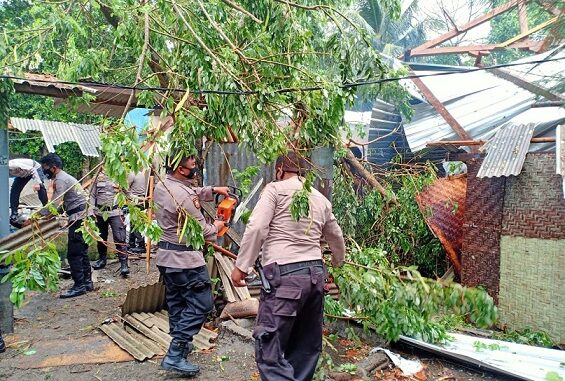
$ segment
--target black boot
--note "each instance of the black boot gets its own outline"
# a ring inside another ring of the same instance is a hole
[[[188,341],[184,347],[183,354],[183,358],[185,358],[185,360],[188,356],[193,350],[193,343]]]
[[[0,332],[0,353],[1,353],[5,352],[6,348],[4,340],[3,341],[1,330]]]
[[[128,259],[127,255],[120,254],[119,256],[120,268],[120,274],[125,277],[126,276],[129,274]]]
[[[97,270],[105,268],[105,267],[107,263],[107,255],[100,255],[99,259],[98,259],[92,267],[93,269]]]
[[[82,295],[86,293],[85,282],[85,276],[83,258],[84,257],[78,256],[67,257],[70,266],[71,274],[72,279],[73,277],[74,285],[70,289],[64,292],[59,297],[63,299],[70,298]]]
[[[61,299],[71,298],[86,294],[87,291],[85,285],[77,285],[75,284],[74,286],[59,295]]]
[[[163,359],[161,365],[163,369],[179,372],[185,375],[192,376],[197,374],[201,369],[196,365],[192,364],[186,360],[183,356],[187,342],[182,342],[177,339],[173,338],[171,342],[170,346],[166,355]]]
[[[94,290],[94,285],[92,279],[92,273],[89,260],[86,257],[85,262],[86,262],[84,268],[83,266],[84,279],[84,283],[85,289],[88,293]]]

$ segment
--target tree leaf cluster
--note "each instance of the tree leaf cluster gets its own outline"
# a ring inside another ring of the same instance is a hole
[[[15,306],[19,308],[25,300],[25,293],[28,291],[56,291],[58,288],[58,271],[61,265],[59,255],[55,245],[49,242],[43,245],[34,247],[28,246],[22,248],[11,252],[6,253],[0,258],[0,262],[11,267],[9,273],[2,278],[1,282],[11,282],[12,286],[12,291],[10,295],[10,300]]]
[[[483,289],[462,287],[459,283],[437,281],[422,277],[415,266],[395,266],[390,263],[381,249],[371,248],[349,250],[347,262],[343,268],[333,268],[331,272],[340,290],[341,296],[340,303],[357,316],[361,316],[365,327],[373,329],[388,340],[395,341],[402,335],[421,338],[429,343],[442,342],[448,340],[446,328],[440,321],[441,315],[452,314],[464,316],[471,322],[480,327],[490,327],[496,322],[497,310],[491,297]]]
[[[388,260],[396,265],[415,265],[426,276],[432,276],[443,273],[446,268],[445,254],[438,239],[431,233],[416,202],[416,195],[426,186],[432,183],[436,178],[435,170],[431,167],[426,167],[421,173],[407,174],[400,170],[391,169],[387,174],[385,179],[388,186],[388,192],[394,192],[399,204],[393,205],[387,202],[380,193],[362,184],[355,184],[351,176],[346,172],[344,166],[336,166],[334,172],[334,184],[332,196],[333,211],[342,229],[345,236],[356,242],[362,247],[371,247],[383,250],[386,254]]]

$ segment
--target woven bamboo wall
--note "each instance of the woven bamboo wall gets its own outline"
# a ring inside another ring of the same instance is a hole
[[[554,339],[561,343],[565,343],[565,264],[565,200],[562,193],[562,177],[555,174],[555,154],[528,154],[521,175],[507,178],[504,202],[500,250],[500,280],[499,301],[500,321],[515,329],[530,327],[547,331]]]
[[[468,162],[467,193],[465,205],[465,215],[463,227],[463,243],[461,255],[462,270],[461,275],[461,282],[468,286],[482,286],[486,288],[491,296],[496,300],[498,294],[499,278],[500,239],[505,183],[506,178],[477,178],[476,175],[480,167],[481,160]]]
[[[515,330],[529,327],[536,330],[543,330],[550,334],[557,343],[565,343],[565,278],[565,240],[553,240],[519,237],[503,236],[501,240],[499,305],[500,322]]]

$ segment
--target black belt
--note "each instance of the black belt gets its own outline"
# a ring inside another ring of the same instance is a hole
[[[158,246],[159,248],[164,250],[185,251],[194,251],[192,247],[193,246],[188,246],[180,244],[176,244],[164,241],[159,241]]]
[[[98,206],[97,204],[96,208],[97,207],[99,211],[104,212],[112,211],[117,209],[120,207],[117,205],[112,206],[114,207],[102,206]]]
[[[309,274],[310,272],[309,268],[314,267],[323,268],[324,264],[322,260],[313,260],[309,261],[305,261],[292,263],[283,265],[279,265],[280,274],[281,276],[293,273],[294,274],[298,273],[302,273]]]
[[[69,215],[68,216],[78,213],[85,210],[86,208],[85,204],[80,206],[65,212]]]

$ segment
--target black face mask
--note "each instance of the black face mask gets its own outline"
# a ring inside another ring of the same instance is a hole
[[[190,180],[194,179],[198,172],[198,168],[196,167],[193,168],[189,170],[189,174],[186,176],[185,177],[189,180]]]
[[[49,179],[51,179],[55,177],[55,174],[53,169],[49,168],[50,169],[43,169],[43,172],[45,176]]]

